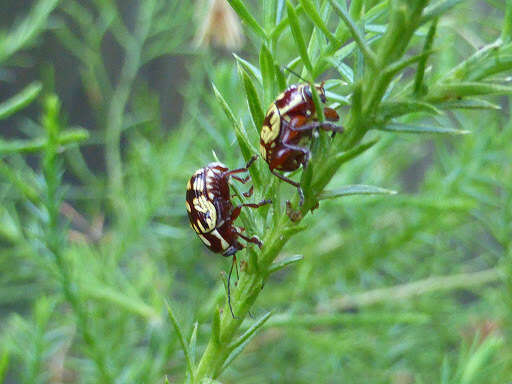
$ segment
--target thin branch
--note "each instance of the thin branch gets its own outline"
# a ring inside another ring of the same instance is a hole
[[[377,61],[375,54],[368,45],[364,38],[364,35],[360,32],[358,28],[347,12],[334,0],[329,0],[331,4],[336,12],[342,19],[347,26],[351,33],[355,41],[358,45],[369,64],[375,69]]]
[[[137,25],[135,33],[135,38],[131,46],[126,47],[126,55],[124,64],[121,71],[119,83],[114,92],[107,116],[105,144],[106,144],[106,160],[109,179],[109,191],[113,208],[119,207],[119,196],[121,196],[123,189],[123,175],[120,143],[123,124],[123,116],[131,91],[132,86],[140,66],[143,48],[151,28],[155,5],[155,0],[140,3]]]
[[[473,273],[464,273],[447,276],[440,276],[432,277],[414,282],[387,288],[381,288],[357,294],[344,296],[334,299],[327,303],[321,304],[316,309],[321,312],[330,311],[340,311],[383,303],[394,302],[434,292],[458,289],[468,289],[499,281],[503,276],[502,270],[496,268]]]

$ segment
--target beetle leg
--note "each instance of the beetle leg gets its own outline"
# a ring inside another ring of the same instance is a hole
[[[247,192],[243,192],[242,195],[247,198],[251,197],[253,195],[253,191],[254,187],[252,185],[249,190]],[[231,194],[231,198],[233,198],[237,196],[237,194]]]
[[[251,158],[243,168],[240,168],[228,171],[222,174],[223,177],[230,176],[234,174],[240,173],[247,172],[250,167],[258,157],[259,156],[255,155],[251,157]],[[241,181],[240,178],[235,178],[240,181]],[[248,180],[247,178],[246,182]]]
[[[233,267],[236,263],[236,256],[237,255],[233,254],[233,258],[231,267],[228,275],[227,288],[228,299],[228,303],[233,319],[237,319],[236,318],[233,311],[231,303],[230,288],[230,281],[233,269]]]
[[[248,203],[242,204],[239,206],[240,208],[243,207],[258,208],[265,205],[273,203],[272,202],[272,201],[268,199],[269,200],[263,200],[258,203]]]
[[[252,196],[254,188],[252,185],[249,190],[249,191],[243,193],[243,196],[248,198]]]
[[[245,247],[244,245],[240,243],[235,241],[222,255],[226,257],[232,256],[233,255],[237,252]]]
[[[310,156],[310,152],[309,149],[291,144],[283,143],[283,146],[294,151],[296,151],[301,152],[304,156],[304,160],[302,164],[304,169],[306,169],[309,161]]]
[[[336,110],[333,109],[328,107],[325,107],[324,110],[324,115],[326,120],[331,121],[337,121],[339,120],[339,116]]]
[[[261,248],[263,244],[260,239],[256,236],[251,237],[246,236],[239,232],[238,235],[243,239],[250,243],[256,244],[259,248]]]
[[[240,214],[242,207],[257,208],[269,204],[273,203],[272,202],[271,200],[262,200],[261,202],[257,203],[245,203],[235,207],[231,215],[231,219],[234,221]]]
[[[238,176],[232,176],[232,178],[242,183],[243,184],[248,183],[246,182],[250,180],[250,175],[244,178],[242,178]]]
[[[344,131],[344,128],[333,123],[328,121],[320,122],[314,121],[304,125],[298,126],[291,125],[290,130],[294,131],[299,132],[317,129],[318,128],[322,129],[326,131],[329,131],[341,133]]]
[[[304,202],[304,196],[303,191],[300,185],[300,183],[294,181],[280,174],[276,171],[275,170],[271,170],[271,171],[275,176],[284,181],[292,185],[297,188],[300,199],[300,203],[299,201],[300,206],[302,206]]]
[[[237,219],[241,212],[241,206],[238,206],[234,208],[231,215],[231,220],[233,221]]]
[[[253,155],[249,161],[247,163],[245,167],[246,170],[247,168],[247,171],[256,160],[258,157],[258,155]]]

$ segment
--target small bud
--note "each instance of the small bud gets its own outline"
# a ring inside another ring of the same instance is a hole
[[[209,0],[209,6],[205,18],[201,24],[195,39],[197,46],[207,46],[213,44],[229,50],[234,50],[238,49],[242,46],[244,39],[240,21],[236,13],[230,6],[226,0]]]

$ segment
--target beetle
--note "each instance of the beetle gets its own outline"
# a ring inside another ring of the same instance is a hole
[[[258,157],[253,155],[245,167],[231,170],[225,165],[219,162],[211,163],[195,172],[188,182],[186,196],[186,207],[191,226],[206,247],[216,253],[221,253],[224,257],[234,256],[228,278],[228,301],[231,312],[234,318],[230,300],[230,280],[233,267],[236,263],[236,252],[246,247],[237,239],[242,238],[248,243],[252,243],[261,248],[262,243],[257,236],[250,237],[243,234],[244,229],[234,225],[234,221],[239,217],[242,207],[257,208],[271,203],[271,200],[264,200],[258,203],[246,203],[234,206],[231,200],[229,185],[230,177],[244,184],[249,180],[250,176],[243,178],[236,175],[247,171]],[[253,188],[243,195],[249,198],[252,194]]]
[[[323,110],[326,121],[318,122],[310,84],[306,83],[292,85],[279,95],[269,108],[265,116],[260,133],[260,153],[269,166],[271,172],[280,179],[296,187],[299,194],[301,207],[304,202],[304,195],[300,184],[276,171],[290,172],[297,169],[302,165],[305,170],[311,154],[308,145],[315,129],[321,129],[335,133],[344,131],[342,127],[333,123],[339,120],[339,114],[333,109],[325,106]],[[327,100],[325,93],[324,82],[315,85],[321,102],[325,104]]]

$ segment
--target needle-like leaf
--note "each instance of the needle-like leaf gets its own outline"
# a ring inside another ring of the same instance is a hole
[[[368,45],[365,40],[364,36],[359,29],[346,10],[338,4],[336,0],[328,0],[331,4],[336,12],[344,22],[350,31],[355,41],[359,47],[365,58],[372,67],[376,67],[376,57],[374,53]]]
[[[229,3],[241,19],[243,21],[258,35],[263,39],[267,39],[267,34],[263,28],[253,16],[251,12],[248,10],[243,1],[239,0],[228,0]]]
[[[185,357],[190,376],[192,378],[192,382],[194,382],[194,370],[195,370],[190,353],[188,345],[184,337],[184,335],[175,315],[169,303],[167,301],[166,304],[171,322],[175,330],[182,347]]]
[[[25,88],[20,92],[14,96],[4,102],[0,103],[0,120],[6,118],[10,116],[16,112],[24,108],[32,102],[39,94],[42,89],[42,84],[38,82],[34,82]]]
[[[359,195],[381,195],[385,194],[390,195],[398,193],[392,190],[370,185],[349,185],[335,190],[329,191],[328,190],[321,193],[318,198],[320,200],[332,199],[346,196]]]
[[[307,51],[307,47],[302,31],[296,11],[292,4],[287,0],[287,10],[289,23],[292,34],[296,45],[302,60],[304,64],[310,73],[311,75],[313,72],[313,66]]]
[[[452,134],[457,135],[464,134],[468,134],[471,132],[466,130],[461,130],[450,128],[430,126],[421,126],[408,124],[394,123],[390,123],[384,126],[378,127],[379,130],[400,133],[426,134]]]

